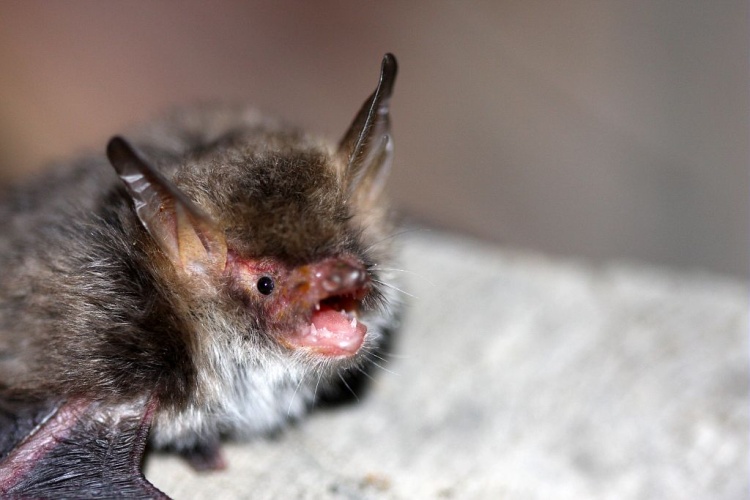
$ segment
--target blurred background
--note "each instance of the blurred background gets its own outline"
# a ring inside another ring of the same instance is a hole
[[[20,177],[49,162],[89,150],[103,150],[109,135],[160,113],[167,106],[205,98],[247,101],[337,141],[376,83],[383,52],[395,52],[401,68],[392,105],[397,160],[389,189],[403,211],[423,221],[512,247],[536,249],[554,255],[647,262],[682,269],[702,269],[745,278],[748,274],[748,176],[750,113],[748,1],[636,0],[362,2],[336,1],[203,1],[53,2],[4,0],[0,5],[0,180]]]

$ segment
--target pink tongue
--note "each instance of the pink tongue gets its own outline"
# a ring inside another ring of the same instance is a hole
[[[329,309],[314,312],[309,330],[303,334],[300,340],[303,346],[316,348],[320,353],[331,355],[350,355],[356,353],[362,345],[367,329],[365,325],[356,320],[349,318],[346,314]]]

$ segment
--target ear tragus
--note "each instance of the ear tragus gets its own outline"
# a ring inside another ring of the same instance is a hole
[[[192,273],[223,269],[226,262],[226,242],[223,234],[208,217],[204,214],[176,187],[144,159],[125,139],[115,136],[108,142],[107,155],[111,163],[124,183],[133,201],[136,212],[142,224],[176,268]]]
[[[397,71],[397,63],[393,54],[386,54],[383,59],[377,88],[364,104],[340,143],[338,151],[340,157],[346,166],[345,176],[350,197],[364,196],[367,200],[375,198],[382,189],[391,166],[393,146],[390,131],[389,106]]]

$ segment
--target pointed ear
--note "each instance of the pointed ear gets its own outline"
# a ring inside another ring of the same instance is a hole
[[[167,179],[147,162],[126,140],[120,137],[114,137],[108,142],[107,155],[111,163],[124,183],[133,201],[136,212],[142,224],[177,269],[191,273],[223,270],[226,262],[226,241],[222,231]]]
[[[372,200],[381,192],[391,167],[393,146],[390,132],[389,105],[397,70],[397,63],[393,54],[386,54],[382,61],[380,77],[376,90],[364,104],[340,143],[338,153],[347,169],[344,174],[348,187],[350,197]]]

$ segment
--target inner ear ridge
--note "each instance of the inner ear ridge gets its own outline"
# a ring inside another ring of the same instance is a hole
[[[363,201],[371,201],[377,198],[384,188],[391,169],[393,150],[392,140],[390,134],[385,134],[381,140],[381,145],[371,150],[366,161],[365,167],[357,173],[357,177],[352,180],[352,186],[349,193],[351,197],[355,197]]]
[[[208,217],[194,203],[142,157],[137,150],[124,139],[116,136],[110,140],[107,149],[107,154],[113,166],[124,183],[133,201],[136,212],[142,224],[173,263],[184,268],[213,267],[224,264],[226,257],[226,242],[223,234]]]

